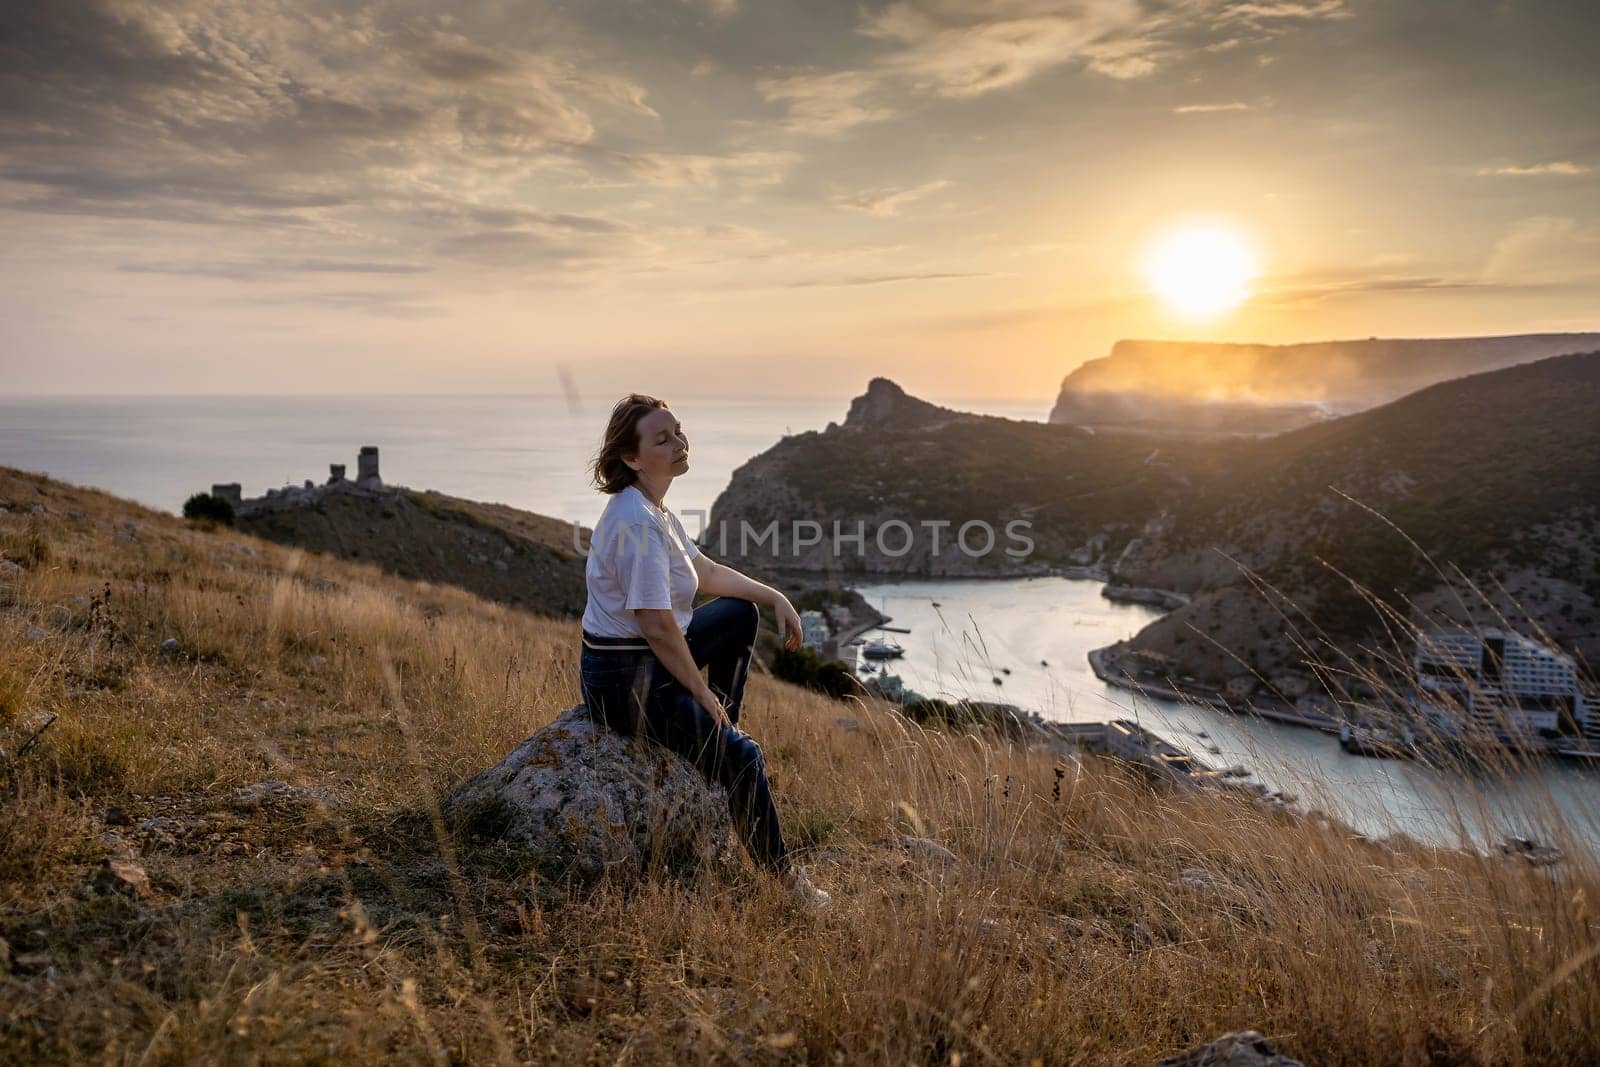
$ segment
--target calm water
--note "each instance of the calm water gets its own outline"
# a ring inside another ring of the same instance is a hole
[[[562,396],[436,397],[332,397],[29,398],[0,401],[0,464],[102,489],[175,514],[189,495],[218,483],[239,481],[246,496],[259,496],[269,487],[326,481],[329,463],[343,463],[354,478],[357,449],[366,443],[380,446],[381,474],[388,482],[518,507],[592,526],[604,503],[587,485],[583,468],[599,444],[611,398],[575,408]],[[694,533],[693,508],[708,510],[736,467],[788,434],[819,429],[846,416],[849,397],[732,399],[723,397],[670,400],[690,439],[691,470],[674,482],[668,501]],[[945,400],[948,405],[1018,418],[1044,419],[1049,404]]]
[[[907,651],[888,668],[919,694],[1009,702],[1057,721],[1098,721],[1130,717],[1213,767],[1246,766],[1265,784],[1296,796],[1301,807],[1317,807],[1376,837],[1402,831],[1424,840],[1453,845],[1465,836],[1480,843],[1497,841],[1510,831],[1552,840],[1552,813],[1590,843],[1600,845],[1600,770],[1566,762],[1491,782],[1436,774],[1412,762],[1375,759],[1345,754],[1335,737],[1314,731],[1153,699],[1105,685],[1095,677],[1085,658],[1090,650],[1130,637],[1160,613],[1154,609],[1105,601],[1096,582],[1049,577],[1011,580],[945,580],[859,585],[857,591],[911,634],[891,634]]]

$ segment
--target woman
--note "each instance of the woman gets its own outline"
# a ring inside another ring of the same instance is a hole
[[[594,485],[610,497],[592,536],[586,570],[588,599],[582,622],[581,676],[584,700],[591,718],[627,736],[641,735],[689,759],[709,781],[725,787],[734,823],[751,857],[810,907],[826,907],[830,895],[810,885],[804,869],[789,861],[758,744],[737,725],[759,620],[758,603],[772,607],[786,647],[799,647],[801,628],[796,610],[783,594],[701,554],[663,498],[675,478],[688,470],[688,443],[680,424],[662,400],[633,393],[615,405],[592,469]],[[716,597],[695,609],[697,591]]]

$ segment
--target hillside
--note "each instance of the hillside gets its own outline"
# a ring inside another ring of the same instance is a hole
[[[1222,1033],[1255,1027],[1306,1064],[1594,1062],[1600,1055],[1600,986],[1584,977],[1597,931],[1584,901],[1600,899],[1594,857],[1574,847],[1556,869],[1360,837],[1330,823],[1205,794],[1168,794],[1108,763],[916,728],[876,701],[849,708],[756,675],[741,720],[762,743],[786,831],[835,900],[824,916],[802,915],[756,874],[573,890],[502,844],[452,834],[437,819],[439,797],[576,702],[577,625],[223,529],[208,531],[108,495],[0,467],[0,957],[0,1063],[1152,1062]],[[898,847],[907,832],[943,843],[949,857]],[[41,713],[59,717],[26,753],[20,743]]]
[[[1109,356],[1088,361],[1064,378],[1050,421],[1107,429],[1224,434],[1274,433],[1382,404],[1441,381],[1545,358],[1600,348],[1600,333],[1440,339],[1371,339],[1274,346],[1270,345],[1126,340],[1115,343]]]
[[[1600,391],[1599,352],[1558,357],[1436,385],[1382,407],[1258,443],[1228,447],[1216,456],[1226,475],[1213,479],[1122,563],[1119,580],[1196,594],[1197,600],[1135,638],[1134,646],[1178,656],[1193,674],[1238,673],[1229,656],[1194,631],[1209,634],[1260,671],[1274,672],[1297,655],[1264,598],[1249,590],[1235,565],[1217,566],[1222,552],[1282,592],[1339,646],[1349,648],[1382,628],[1374,598],[1405,615],[1418,608],[1440,621],[1488,625],[1504,618],[1526,633],[1536,629],[1595,664],[1600,663]],[[1271,637],[1251,636],[1251,627],[1271,629]],[[1351,579],[1371,591],[1371,597],[1352,588]]]
[[[370,562],[399,577],[452,584],[486,598],[550,615],[579,616],[585,607],[584,559],[578,546],[587,546],[588,529],[575,530],[570,523],[503,505],[471,501],[436,492],[390,487],[378,493],[324,493],[313,503],[251,509],[240,512],[237,522],[242,531],[273,541],[346,559]]]
[[[1121,548],[1144,521],[1184,488],[1187,462],[1180,452],[1155,452],[1160,442],[1140,449],[1076,428],[949,411],[911,397],[886,379],[875,379],[842,426],[791,436],[738,468],[712,507],[707,544],[717,555],[755,565],[845,575],[856,573],[957,576],[1037,573],[1051,565],[1094,564]],[[1024,559],[1006,554],[1026,547],[1006,532],[1008,522],[1030,521],[1034,546]],[[797,546],[791,523],[816,522],[822,543]],[[835,553],[831,535],[837,520],[842,536],[864,529],[864,550],[842,539]],[[957,538],[967,521],[987,523],[994,534],[992,551],[982,528],[969,530],[964,552]],[[759,536],[774,522],[779,523],[776,550]],[[908,532],[883,526],[896,521],[908,524]]]
[[[1379,408],[1270,438],[1209,441],[1099,434],[1080,428],[973,416],[906,423],[894,416],[893,385],[873,383],[888,422],[864,421],[787,439],[739,469],[713,510],[713,531],[814,516],[825,530],[866,521],[868,552],[832,559],[817,545],[798,556],[803,567],[878,574],[1024,574],[1040,568],[1104,576],[1119,584],[1171,590],[1197,598],[1137,636],[1131,647],[1166,656],[1172,670],[1216,685],[1245,674],[1305,673],[1306,647],[1280,618],[1288,601],[1327,636],[1316,654],[1335,661],[1381,630],[1380,611],[1352,580],[1401,613],[1442,621],[1491,622],[1503,618],[1525,632],[1536,629],[1593,663],[1600,658],[1600,436],[1600,353],[1559,357],[1443,383]],[[1035,549],[1026,559],[931,556],[928,535],[904,558],[876,552],[870,532],[888,522],[989,520],[999,526],[1016,516],[1030,520]],[[1278,595],[1266,597],[1247,578],[1246,569],[1274,585]]]

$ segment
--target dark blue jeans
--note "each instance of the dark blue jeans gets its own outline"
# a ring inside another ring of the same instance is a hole
[[[650,650],[583,647],[580,666],[584,701],[591,719],[629,737],[643,736],[691,761],[709,783],[720,784],[727,793],[732,819],[750,856],[758,865],[779,873],[787,869],[789,863],[759,744],[736,726],[758,626],[759,612],[751,601],[721,596],[696,607],[685,638],[696,665],[707,669],[707,683],[721,701],[733,726],[720,726]]]

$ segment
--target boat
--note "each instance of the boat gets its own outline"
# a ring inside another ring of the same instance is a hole
[[[1345,722],[1340,725],[1339,738],[1341,748],[1352,754],[1380,758],[1410,758],[1414,753],[1414,741],[1408,732],[1402,734],[1386,728],[1357,723]]]
[[[875,639],[862,644],[861,655],[870,659],[888,659],[897,658],[904,655],[904,648],[893,640]]]

